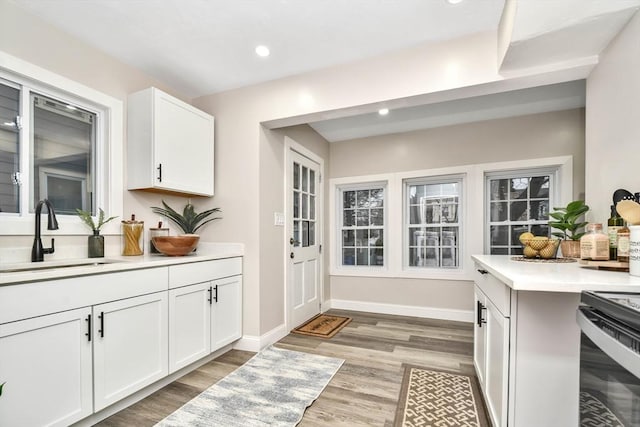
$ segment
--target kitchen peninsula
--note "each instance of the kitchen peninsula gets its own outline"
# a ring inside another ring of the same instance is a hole
[[[581,267],[578,263],[520,262],[513,260],[511,256],[474,255],[475,269],[474,273],[475,295],[474,364],[493,423],[498,426],[577,426],[579,422],[579,385],[580,329],[576,322],[576,310],[580,301],[580,293],[585,290],[640,292],[640,277],[630,276],[627,272],[604,271]]]

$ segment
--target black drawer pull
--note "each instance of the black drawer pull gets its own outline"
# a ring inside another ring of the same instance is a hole
[[[208,290],[208,295],[209,293],[208,300],[209,304],[211,305],[213,300],[212,296],[212,292],[213,288],[210,286]]]
[[[218,285],[215,285],[214,290],[215,288],[215,293],[214,300],[217,304],[218,300]]]
[[[484,275],[490,273],[486,270],[482,269],[477,269],[477,270],[480,274]]]
[[[104,336],[104,312],[101,312],[99,316],[98,316],[100,320],[100,329],[97,331],[100,333],[100,337],[103,338]]]
[[[91,341],[92,335],[91,337],[92,331],[91,314],[89,314],[85,320],[87,323],[88,324],[87,329],[87,333],[85,333],[85,336],[87,336],[89,342]]]
[[[478,326],[478,327],[482,327],[482,324],[487,322],[486,321],[482,316],[482,311],[486,309],[486,305],[485,307],[480,301],[477,301],[477,310],[476,308],[477,314],[477,318],[476,322]]]

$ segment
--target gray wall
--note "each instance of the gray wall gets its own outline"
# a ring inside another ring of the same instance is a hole
[[[487,121],[332,143],[330,153],[330,178],[418,170],[472,164],[573,155],[573,190],[575,198],[584,192],[584,108]],[[331,298],[335,300],[393,304],[409,306],[420,306],[445,310],[471,310],[473,302],[471,282],[422,279],[373,278],[338,276],[331,276]]]

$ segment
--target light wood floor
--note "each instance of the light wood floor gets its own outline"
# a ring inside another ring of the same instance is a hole
[[[328,313],[353,317],[352,322],[331,339],[326,339],[290,334],[277,343],[279,347],[345,359],[345,363],[313,405],[307,409],[300,426],[391,426],[394,420],[403,373],[403,364],[445,369],[453,372],[472,373],[473,332],[472,324],[407,317],[332,310]],[[98,426],[107,427],[133,426],[140,427],[153,425],[251,358],[255,353],[233,350],[179,379],[143,400],[101,422]]]

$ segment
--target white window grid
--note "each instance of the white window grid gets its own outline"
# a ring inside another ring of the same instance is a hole
[[[462,189],[463,181],[462,176],[433,176],[408,179],[404,181],[404,197],[405,215],[404,222],[405,238],[404,265],[411,269],[460,269],[461,236]]]
[[[386,186],[374,184],[365,184],[354,186],[342,186],[337,193],[339,210],[338,242],[340,247],[338,264],[344,267],[384,267],[386,263],[385,250],[386,232],[385,234]]]
[[[485,252],[489,254],[508,255],[522,255],[523,249],[519,239],[521,233],[530,232],[538,236],[549,236],[551,231],[548,225],[549,219],[548,215],[557,197],[557,168],[541,168],[491,173],[485,174],[485,183],[486,227]],[[508,184],[508,188],[503,187]]]

